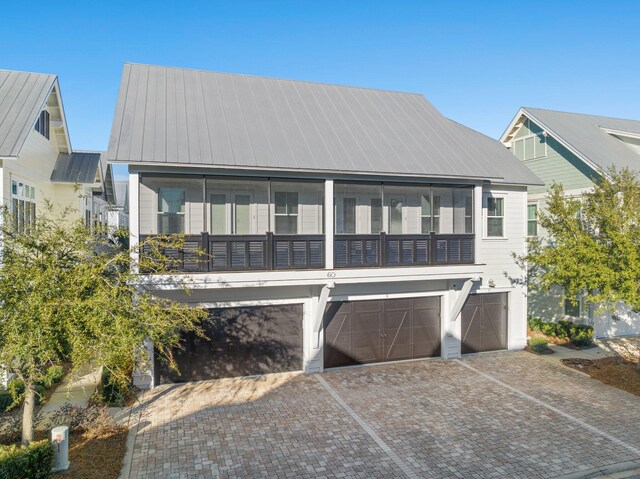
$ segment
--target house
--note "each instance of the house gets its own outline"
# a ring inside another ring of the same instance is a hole
[[[84,218],[88,225],[104,225],[112,195],[111,171],[102,153],[72,151],[58,79],[55,75],[4,70],[0,70],[0,202],[12,213],[17,228],[22,231],[35,221],[36,216],[46,211],[50,202],[53,208],[52,214],[61,214],[64,209],[71,209],[71,218]],[[9,377],[0,369],[0,384],[4,386]]]
[[[136,374],[136,384],[148,387],[163,383],[285,371],[319,372],[332,367],[430,357],[456,358],[465,353],[503,349],[522,349],[526,343],[526,290],[515,278],[521,274],[510,253],[525,252],[527,187],[541,182],[498,142],[442,116],[422,95],[417,94],[125,63],[107,156],[109,162],[128,164],[131,245],[158,235],[185,234],[184,249],[166,251],[180,264],[171,275],[141,274],[141,285],[157,295],[210,309],[206,330],[210,341],[193,336],[184,337],[185,350],[175,351],[180,376],[156,360],[152,369]],[[197,261],[193,252],[200,249],[208,253],[208,261]],[[188,282],[189,295],[178,282]]]
[[[0,70],[0,155],[1,167],[0,195],[3,204],[9,207],[19,228],[26,227],[33,221],[38,213],[45,210],[45,202],[50,201],[56,215],[68,207],[90,224],[105,224],[108,206],[113,197],[111,171],[101,152],[72,151],[58,79],[55,75],[4,70]]]
[[[500,139],[521,161],[543,181],[545,185],[531,185],[528,191],[527,220],[527,234],[531,237],[546,235],[537,225],[537,213],[545,208],[548,188],[555,182],[562,184],[567,195],[578,196],[592,188],[595,182],[607,174],[609,168],[638,170],[640,166],[640,121],[629,120],[524,107],[518,112]],[[607,337],[640,334],[640,317],[621,304],[615,312],[598,313],[596,307],[584,303],[581,298],[577,298],[577,304],[564,296],[563,289],[559,286],[545,292],[531,290],[529,300],[529,314],[551,320],[568,319],[593,325],[597,337]]]

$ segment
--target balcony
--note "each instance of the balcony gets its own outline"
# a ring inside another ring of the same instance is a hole
[[[181,249],[170,246],[159,249],[168,261],[164,268],[168,271],[194,273],[205,272],[302,270],[309,269],[323,269],[325,265],[325,237],[321,235],[276,235],[269,233],[262,235],[211,235],[205,234],[185,236]],[[402,267],[474,264],[474,234],[446,235],[433,234],[423,235],[393,235],[382,233],[378,235],[336,235],[334,242],[334,268]],[[155,235],[142,235],[141,239],[144,243]],[[142,249],[143,256],[149,250]]]

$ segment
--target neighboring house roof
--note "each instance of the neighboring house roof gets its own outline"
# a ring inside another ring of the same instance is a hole
[[[517,184],[539,184],[539,180],[499,143],[453,122],[437,111],[422,95],[324,84],[125,63],[107,156],[109,161],[133,164],[211,166],[235,169],[253,169],[422,176],[452,178],[476,178]]]
[[[91,184],[95,183],[100,163],[101,152],[74,152],[70,154],[59,154],[54,167],[51,177],[51,182],[68,183],[76,183]]]
[[[557,111],[526,107],[522,107],[501,138],[502,143],[510,142],[523,118],[527,117],[599,173],[603,173],[611,167],[621,168],[640,169],[640,156],[638,152],[613,135],[636,137],[640,136],[640,121]]]
[[[3,70],[0,70],[0,158],[14,158],[18,156],[41,111],[45,108],[50,94],[57,85],[57,79],[56,75]],[[61,110],[63,121],[64,116]]]

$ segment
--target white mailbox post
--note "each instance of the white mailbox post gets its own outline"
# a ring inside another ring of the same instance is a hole
[[[69,431],[67,426],[60,426],[52,429],[51,432],[51,439],[54,450],[54,464],[52,472],[56,472],[66,470],[69,468],[68,454],[69,446]]]

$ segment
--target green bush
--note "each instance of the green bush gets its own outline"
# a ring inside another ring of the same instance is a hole
[[[40,403],[44,398],[45,393],[47,388],[44,385],[38,384],[35,387],[35,401],[36,405],[40,404]]]
[[[0,413],[7,411],[9,407],[13,405],[14,400],[10,392],[8,391],[0,391]]]
[[[130,393],[129,389],[114,381],[108,369],[104,368],[102,374],[101,380],[102,390],[102,398],[107,404],[111,405],[122,406],[127,398],[128,398]]]
[[[537,353],[542,353],[548,349],[548,343],[547,339],[540,337],[536,337],[529,339],[528,344],[531,350]]]
[[[64,368],[61,366],[56,365],[48,367],[43,383],[47,389],[51,387],[55,384],[60,382],[64,375]]]
[[[573,344],[578,347],[582,347],[591,345],[593,341],[594,335],[594,329],[592,326],[580,324],[572,324],[569,332],[569,336]]]
[[[557,327],[556,323],[544,322],[541,325],[540,330],[542,333],[546,335],[555,337],[557,334]]]
[[[26,478],[35,479],[49,478],[54,461],[54,454],[53,447],[49,441],[44,440],[30,443],[28,446],[0,446],[0,478],[5,479],[22,479]]]
[[[532,316],[533,317],[529,317],[528,324],[529,324],[529,328],[534,331],[539,331],[543,323],[542,319],[538,317]]]
[[[556,333],[557,337],[564,339],[565,339],[569,338],[570,334],[570,328],[575,324],[570,321],[563,320],[559,320],[556,326]]]

